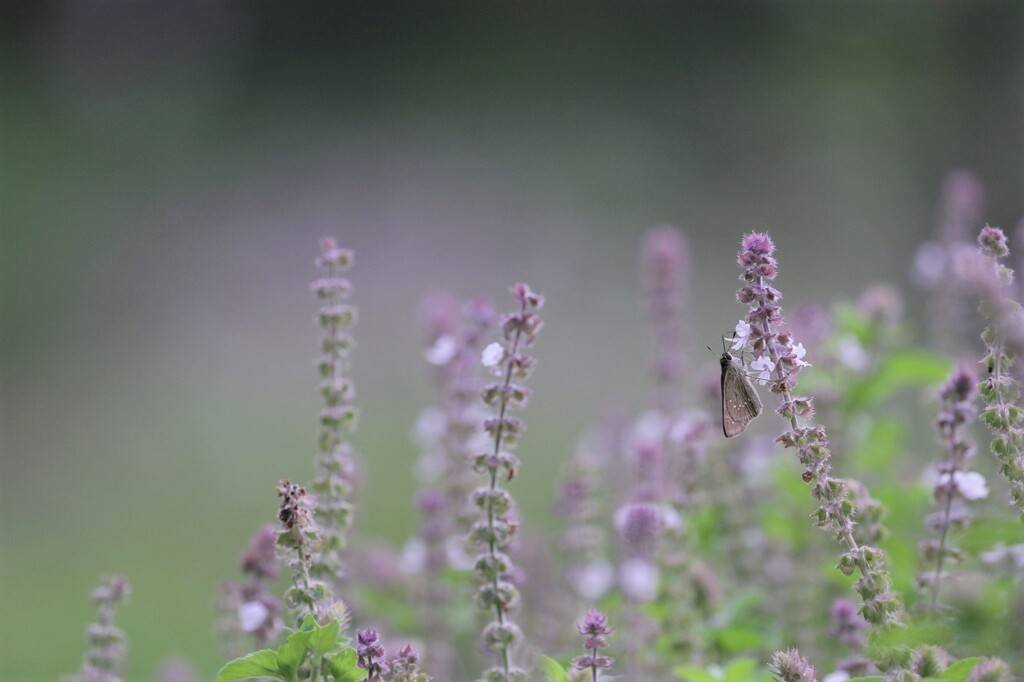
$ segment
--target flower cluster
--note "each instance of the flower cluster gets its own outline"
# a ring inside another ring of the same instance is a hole
[[[381,675],[389,673],[389,666],[386,660],[386,652],[379,640],[377,630],[367,629],[357,632],[357,664],[359,668],[367,671],[366,680],[370,682],[381,682]]]
[[[516,381],[524,381],[532,371],[536,361],[522,350],[532,345],[543,324],[537,312],[543,306],[544,298],[520,282],[510,289],[519,304],[519,311],[503,317],[501,328],[503,341],[487,345],[482,354],[483,365],[502,378],[500,382],[485,385],[481,391],[482,401],[496,413],[484,422],[484,429],[494,443],[491,450],[476,456],[473,461],[474,470],[488,477],[488,485],[473,491],[471,498],[481,514],[469,534],[469,542],[481,552],[474,563],[480,585],[476,598],[479,607],[494,614],[494,620],[484,628],[484,646],[498,657],[498,664],[484,672],[487,682],[507,682],[525,675],[512,664],[512,650],[522,639],[522,632],[510,618],[510,612],[519,602],[518,588],[509,580],[515,566],[506,552],[517,530],[514,501],[509,493],[498,485],[501,475],[511,482],[519,466],[519,459],[511,452],[525,428],[521,420],[508,414],[508,410],[524,408],[530,391]]]
[[[999,263],[1010,254],[1003,230],[985,225],[978,238],[980,256],[987,268],[972,279],[981,295],[981,309],[991,324],[981,335],[987,349],[982,361],[987,370],[987,375],[978,386],[984,407],[979,415],[993,432],[991,450],[1000,461],[1000,471],[1009,483],[1011,497],[1024,515],[1024,412],[1017,404],[1020,394],[1019,384],[1010,371],[1021,346],[1022,318],[1020,305],[1012,299],[1010,289],[1013,279],[1013,271]]]
[[[411,644],[405,644],[390,661],[391,682],[428,682],[432,678],[425,673],[419,671],[419,654]]]
[[[289,557],[287,562],[291,570],[293,583],[284,594],[285,603],[295,611],[296,622],[300,622],[305,614],[317,615],[327,607],[332,591],[327,584],[312,577],[314,554],[322,541],[313,519],[313,515],[307,505],[306,490],[302,487],[284,478],[277,487],[277,494],[281,499],[278,518],[282,526],[277,535],[277,545],[281,552]]]
[[[776,682],[816,682],[815,669],[795,648],[784,652],[775,652],[768,666],[770,674]]]
[[[945,576],[943,569],[948,563],[959,563],[963,553],[950,542],[949,533],[968,525],[971,515],[965,502],[986,497],[989,491],[981,474],[967,470],[967,465],[974,453],[974,448],[964,428],[978,416],[975,404],[977,377],[969,368],[962,366],[956,368],[940,391],[941,407],[936,423],[940,437],[940,442],[947,454],[939,465],[933,491],[933,498],[938,510],[926,518],[926,526],[939,536],[921,544],[920,552],[923,563],[934,565],[934,569],[917,575],[918,590],[929,595],[927,609],[937,609],[939,587]]]
[[[229,656],[241,655],[241,650],[237,650],[242,635],[250,635],[253,639],[257,649],[263,648],[281,632],[280,603],[269,590],[269,584],[278,578],[279,573],[275,548],[276,534],[274,527],[268,524],[257,530],[241,557],[241,570],[248,578],[248,582],[227,581],[222,586],[219,607],[226,614],[219,627],[227,642]]]
[[[886,627],[900,621],[901,605],[894,592],[883,552],[876,547],[859,543],[854,534],[856,507],[850,496],[848,482],[833,476],[827,434],[821,425],[802,427],[797,418],[811,418],[813,411],[811,399],[793,394],[799,374],[808,364],[803,359],[805,351],[782,326],[781,293],[770,284],[777,276],[777,262],[773,256],[774,245],[768,234],[752,233],[743,238],[738,260],[742,270],[740,278],[743,284],[737,293],[738,300],[749,306],[748,313],[738,326],[733,349],[750,348],[754,359],[751,365],[762,382],[772,381],[772,391],[781,396],[777,411],[792,427],[777,438],[777,443],[794,450],[803,468],[803,480],[812,486],[812,495],[819,505],[813,517],[819,527],[833,532],[836,538],[847,547],[837,567],[846,575],[861,574],[854,587],[863,599],[861,614],[874,626]]]
[[[76,674],[65,678],[65,682],[120,682],[120,672],[127,654],[126,637],[125,632],[115,625],[116,607],[126,602],[132,588],[123,576],[109,574],[101,577],[101,583],[91,594],[90,601],[97,608],[98,614],[97,622],[90,624],[86,631],[87,650],[84,656],[80,671]]]
[[[582,622],[577,624],[577,630],[584,638],[583,648],[589,652],[573,659],[572,666],[579,671],[591,670],[592,680],[596,682],[599,678],[599,669],[610,669],[615,660],[598,652],[608,646],[606,636],[612,635],[613,629],[607,625],[607,616],[591,608],[585,614]]]
[[[318,364],[321,381],[320,388],[323,404],[319,417],[318,454],[316,461],[317,474],[310,487],[314,497],[312,504],[322,541],[311,566],[312,575],[336,585],[343,574],[342,554],[346,545],[346,533],[351,521],[352,508],[351,497],[355,463],[353,450],[345,435],[355,428],[358,413],[352,402],[356,391],[349,377],[349,358],[354,342],[348,331],[356,322],[357,309],[347,302],[352,286],[341,274],[353,264],[352,251],[340,248],[333,237],[325,237],[320,240],[321,252],[315,263],[325,274],[311,283],[311,289],[322,304],[317,318],[321,331],[321,356]]]

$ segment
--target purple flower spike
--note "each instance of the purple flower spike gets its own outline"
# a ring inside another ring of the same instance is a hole
[[[800,420],[813,417],[813,399],[794,394],[799,375],[810,364],[804,360],[806,350],[784,326],[780,292],[770,284],[777,276],[777,262],[773,255],[774,245],[766,233],[754,233],[744,236],[737,260],[742,267],[737,300],[748,304],[748,313],[738,324],[734,351],[745,346],[753,356],[750,367],[757,371],[760,382],[772,384],[772,391],[781,396],[777,411],[791,427],[776,439],[781,446],[794,449],[803,468],[802,479],[812,487],[812,495],[818,507],[814,516],[818,526],[833,533],[846,547],[837,568],[848,576],[857,571],[861,577],[854,586],[863,599],[861,613],[867,621],[878,627],[885,628],[900,622],[902,607],[893,589],[884,554],[876,547],[864,543],[864,537],[855,535],[856,501],[850,499],[851,483],[832,476],[831,458],[826,432],[822,426],[801,426]],[[858,496],[867,504],[868,496],[860,489]]]
[[[357,664],[359,668],[367,671],[366,679],[375,682],[381,679],[381,675],[389,671],[389,666],[385,659],[386,653],[385,649],[379,641],[377,630],[368,629],[357,632]]]
[[[591,609],[586,612],[582,621],[577,624],[577,630],[584,638],[584,648],[589,652],[574,659],[572,665],[577,670],[591,670],[591,680],[595,682],[599,679],[599,670],[611,668],[614,659],[600,654],[600,650],[608,646],[606,636],[612,635],[613,629],[608,626],[606,616],[597,610]]]

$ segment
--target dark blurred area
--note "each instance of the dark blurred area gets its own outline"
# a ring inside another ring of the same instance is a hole
[[[218,580],[235,574],[238,555],[252,530],[274,516],[276,479],[311,477],[316,406],[314,301],[308,289],[317,237],[329,232],[357,253],[355,302],[361,307],[355,375],[364,416],[356,441],[367,464],[358,531],[398,545],[412,529],[415,449],[407,437],[418,411],[431,400],[416,309],[424,293],[445,287],[464,299],[483,292],[508,308],[505,287],[522,278],[549,297],[518,488],[526,525],[545,532],[558,468],[580,430],[603,408],[639,410],[649,392],[649,350],[637,256],[642,230],[661,221],[679,225],[691,238],[691,362],[718,365],[703,347],[736,324],[734,257],[742,232],[767,228],[779,246],[779,285],[790,301],[850,299],[878,279],[906,288],[912,317],[922,315],[908,278],[914,248],[932,233],[940,181],[951,168],[971,168],[986,186],[986,220],[1011,229],[1024,211],[1024,4],[1017,2],[783,2],[477,3],[87,2],[0,3],[0,594],[0,680],[49,680],[78,667],[89,590],[103,570],[126,573],[136,587],[122,622],[131,639],[130,679],[149,679],[167,655],[188,658],[208,678],[219,665],[213,606]]]

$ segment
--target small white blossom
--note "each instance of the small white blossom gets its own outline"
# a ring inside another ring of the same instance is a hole
[[[483,349],[481,358],[483,366],[489,369],[496,369],[503,358],[505,353],[504,347],[499,343],[493,342]]]
[[[956,471],[951,474],[947,472],[939,476],[939,484],[943,486],[949,486],[951,479],[953,485],[963,498],[967,500],[973,500],[982,499],[988,496],[989,492],[985,479],[980,473],[965,471]]]
[[[811,365],[803,360],[806,354],[806,350],[801,342],[796,344],[797,345],[792,346],[793,356],[792,360],[794,365],[798,367],[809,367]]]
[[[746,344],[751,332],[751,325],[743,320],[739,320],[735,328],[735,332],[731,347],[731,350],[738,350],[744,347]]]
[[[260,601],[251,601],[245,603],[238,607],[237,614],[241,629],[245,632],[254,632],[264,624],[269,613],[269,609]]]
[[[757,374],[757,379],[759,383],[763,385],[771,379],[771,374],[775,369],[775,365],[767,355],[764,355],[751,362],[750,366]]]
[[[845,336],[840,341],[838,347],[838,358],[841,364],[851,370],[857,372],[867,369],[869,362],[869,358],[860,343],[853,336]]]
[[[838,670],[828,674],[823,678],[822,682],[846,682],[851,679],[850,674],[844,670]]]
[[[458,347],[455,338],[450,334],[442,334],[436,340],[432,347],[427,350],[424,354],[425,360],[429,363],[436,366],[443,366],[448,364],[455,357]]]
[[[608,562],[604,560],[598,560],[587,565],[579,572],[575,586],[576,591],[582,598],[593,601],[601,598],[610,590],[614,583],[615,577],[614,567]]]
[[[417,575],[425,568],[427,557],[427,548],[425,543],[422,538],[415,537],[409,539],[403,548],[398,564],[400,572],[406,575]]]
[[[635,558],[625,561],[620,568],[620,584],[623,594],[635,602],[650,602],[657,598],[659,578],[658,568],[651,562],[640,558]]]

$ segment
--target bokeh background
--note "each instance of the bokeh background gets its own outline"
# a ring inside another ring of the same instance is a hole
[[[364,416],[356,440],[367,466],[359,532],[398,546],[414,528],[415,448],[407,437],[419,409],[431,400],[416,309],[425,293],[444,288],[462,297],[485,293],[506,307],[505,286],[523,278],[549,297],[516,495],[536,533],[550,527],[554,476],[581,429],[609,405],[637,410],[650,389],[637,240],[648,226],[667,221],[688,231],[692,251],[691,362],[718,366],[704,348],[736,321],[734,254],[742,231],[769,229],[779,246],[780,286],[790,300],[844,298],[883,278],[909,290],[910,317],[922,317],[907,275],[915,247],[931,233],[941,178],[952,168],[972,168],[986,185],[988,221],[1011,228],[1024,210],[1024,5],[1018,2],[709,2],[547,3],[209,2],[3,2],[0,16],[0,680],[51,680],[79,665],[89,591],[104,570],[127,574],[136,589],[121,618],[131,644],[130,680],[150,679],[167,656],[187,657],[206,678],[222,663],[213,629],[217,583],[235,575],[238,553],[257,524],[274,517],[276,480],[310,478],[315,426],[315,302],[308,291],[318,236],[331,232],[357,253],[355,302],[361,307],[355,374]]]

